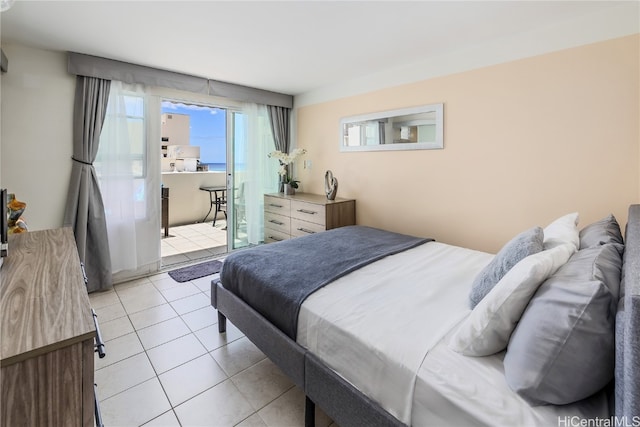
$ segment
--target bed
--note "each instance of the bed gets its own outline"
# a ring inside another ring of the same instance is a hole
[[[340,426],[467,425],[571,425],[583,421],[640,426],[640,205],[630,206],[624,241],[613,216],[579,228],[577,213],[564,216],[543,228],[538,226],[519,234],[495,255],[424,239],[355,226],[235,252],[224,261],[220,279],[212,282],[212,305],[218,310],[219,332],[224,334],[228,318],[306,393],[305,425],[313,427],[316,404]],[[357,240],[363,243],[353,251],[365,255],[353,258],[345,251]],[[377,245],[378,235],[391,242],[381,249]],[[297,293],[309,281],[317,287]],[[562,313],[567,313],[571,322],[561,322]],[[297,288],[289,296],[286,287]],[[288,266],[284,259],[296,259]]]

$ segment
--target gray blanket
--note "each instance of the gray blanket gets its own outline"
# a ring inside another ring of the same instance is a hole
[[[357,269],[382,258],[417,246],[432,240],[405,235],[363,226],[348,226],[276,243],[256,247],[232,253],[224,261],[219,279],[225,288],[237,295],[292,339],[296,339],[298,314],[301,305],[306,298],[318,289],[339,278]]]

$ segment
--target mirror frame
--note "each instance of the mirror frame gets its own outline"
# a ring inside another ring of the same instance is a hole
[[[341,152],[373,151],[408,150],[425,150],[440,149],[444,148],[443,141],[443,103],[438,103],[408,108],[384,111],[354,116],[345,117],[341,119],[339,133],[339,148]],[[397,143],[360,146],[344,146],[344,129],[346,124],[382,119],[390,119],[395,117],[420,113],[426,112],[436,112],[435,126],[435,142]]]

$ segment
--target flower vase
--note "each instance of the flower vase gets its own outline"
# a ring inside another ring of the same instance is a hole
[[[284,194],[287,195],[294,195],[295,193],[295,188],[294,188],[290,185],[292,184],[284,183]]]
[[[279,181],[279,188],[278,192],[281,193],[285,192],[284,191],[284,187],[285,183],[283,181]]]

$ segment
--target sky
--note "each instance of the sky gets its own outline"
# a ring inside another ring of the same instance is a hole
[[[190,145],[200,146],[201,163],[226,163],[226,110],[218,108],[185,104],[167,101],[162,101],[162,113],[184,114],[190,116]]]

